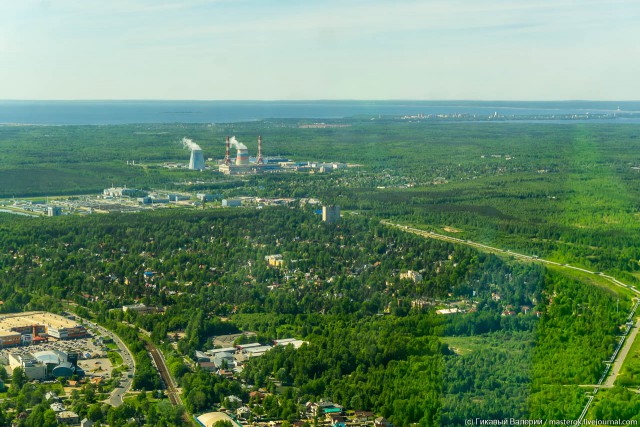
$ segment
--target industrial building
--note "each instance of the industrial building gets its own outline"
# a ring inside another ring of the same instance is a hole
[[[62,208],[57,206],[48,206],[47,209],[47,216],[51,217],[55,216],[59,216],[62,215]]]
[[[222,207],[238,207],[242,205],[242,203],[240,199],[223,199],[221,203]]]
[[[236,363],[234,354],[230,353],[223,353],[225,352],[216,354],[212,361],[217,369],[229,369],[235,367],[237,363]]]
[[[169,194],[168,197],[169,202],[177,202],[190,200],[190,196],[181,194]]]
[[[234,137],[226,137],[226,153],[222,164],[219,165],[219,171],[227,175],[250,174],[256,174],[270,172],[275,172],[281,170],[280,164],[266,162],[262,155],[262,139],[258,135],[258,154],[254,162],[251,162],[247,146],[239,141]],[[233,161],[230,156],[230,148],[232,144],[236,149],[236,157]]]
[[[217,198],[223,197],[222,196],[218,194],[198,193],[197,192],[196,197],[197,199],[203,202],[209,202],[213,201]]]
[[[112,187],[103,190],[103,195],[105,198],[128,197],[134,197],[142,195],[146,195],[146,193],[142,190],[130,188],[122,187]]]

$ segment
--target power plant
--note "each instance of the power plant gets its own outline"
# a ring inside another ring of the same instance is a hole
[[[203,153],[201,147],[188,138],[182,138],[182,144],[189,149],[190,149],[191,153],[189,165],[189,170],[196,170],[203,171],[205,168],[205,163]]]
[[[245,174],[256,173],[273,172],[281,169],[280,164],[269,164],[265,163],[262,154],[262,141],[261,136],[258,136],[258,154],[255,162],[251,162],[247,146],[234,137],[226,137],[226,151],[224,160],[219,167],[219,171],[228,175]],[[236,156],[233,162],[230,156],[230,146],[236,147]]]

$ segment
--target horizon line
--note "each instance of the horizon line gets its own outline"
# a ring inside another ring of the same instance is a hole
[[[531,99],[430,99],[396,98],[377,99],[351,98],[321,98],[299,99],[189,99],[185,98],[181,99],[161,98],[75,98],[73,99],[0,99],[0,102],[266,102],[371,102],[529,102],[533,103],[540,102],[640,102],[640,99],[539,99],[535,100]]]

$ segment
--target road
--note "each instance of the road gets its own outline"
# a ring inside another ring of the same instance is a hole
[[[627,337],[624,345],[618,354],[616,359],[611,368],[608,378],[603,387],[608,388],[613,387],[615,381],[635,339],[638,332],[638,328],[640,328],[640,318],[631,330]]]
[[[110,404],[115,407],[122,405],[124,395],[130,391],[135,371],[135,361],[132,354],[120,338],[114,333],[99,325],[95,324],[94,328],[96,329],[104,336],[112,338],[118,347],[123,360],[124,365],[131,368],[124,373],[124,376],[120,383],[120,387],[116,387],[112,392],[109,399]]]
[[[109,404],[115,407],[122,405],[124,395],[130,391],[135,371],[135,360],[132,354],[121,339],[117,335],[103,327],[86,319],[78,317],[80,320],[81,318],[86,325],[91,325],[92,328],[97,330],[102,336],[112,338],[114,342],[118,347],[121,356],[123,360],[123,364],[129,368],[124,374],[124,378],[120,381],[120,386],[115,388],[112,392],[108,400]]]
[[[124,378],[121,380],[120,387],[116,387],[112,392],[109,399],[109,403],[115,407],[122,405],[124,395],[130,391],[135,371],[135,361],[130,351],[118,336],[105,328],[99,325],[79,317],[87,324],[94,328],[103,335],[112,338],[120,350],[121,355],[123,359],[123,363],[131,368],[124,374]],[[146,347],[167,389],[167,394],[170,400],[173,405],[182,405],[179,389],[175,380],[170,373],[166,365],[162,352],[155,347],[152,343],[147,342]],[[149,332],[139,329],[147,335],[151,335]],[[135,325],[128,324],[133,328]],[[185,420],[190,424],[190,420]]]
[[[543,264],[552,265],[583,272],[588,274],[597,275],[608,280],[616,286],[630,290],[636,295],[640,297],[640,291],[634,286],[628,285],[611,276],[598,272],[591,271],[586,269],[540,258],[534,255],[529,255],[518,253],[512,251],[486,245],[468,240],[461,239],[446,235],[436,233],[398,224],[392,223],[383,219],[380,223],[390,226],[395,227],[420,236],[474,247],[484,251],[489,252],[512,256],[517,259],[538,262]]]

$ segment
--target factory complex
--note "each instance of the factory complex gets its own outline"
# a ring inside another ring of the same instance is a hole
[[[225,158],[217,161],[217,170],[226,175],[236,175],[259,174],[279,172],[328,172],[332,170],[347,169],[347,165],[343,163],[329,162],[294,162],[287,158],[278,157],[263,157],[263,148],[262,137],[258,135],[258,151],[256,157],[251,157],[247,145],[237,140],[235,136],[231,137],[227,136]],[[188,169],[202,171],[206,169],[202,148],[190,139],[183,137],[182,144],[191,151]],[[232,145],[236,151],[236,156],[232,157],[230,152]],[[171,163],[164,166],[172,168],[181,166]]]
[[[0,348],[10,347],[46,341],[51,337],[60,340],[72,339],[84,337],[88,334],[86,328],[72,319],[46,312],[27,312],[23,313],[3,314],[0,318]]]
[[[225,208],[244,206],[254,206],[258,208],[269,205],[290,204],[294,199],[286,198],[276,198],[238,197],[226,199],[223,193],[206,192],[207,186],[220,183],[219,177],[208,175],[217,172],[230,176],[260,175],[274,173],[298,173],[319,174],[345,170],[358,165],[336,162],[314,161],[295,161],[283,156],[274,156],[268,157],[263,155],[263,141],[261,136],[257,137],[257,156],[251,156],[248,147],[233,136],[227,136],[225,156],[217,158],[205,158],[202,147],[187,137],[182,139],[182,145],[191,151],[188,163],[165,163],[158,165],[145,165],[139,162],[127,161],[127,165],[185,169],[202,172],[197,179],[195,174],[179,178],[185,181],[174,182],[181,189],[167,190],[156,190],[113,185],[103,189],[102,194],[59,197],[17,200],[13,199],[0,200],[0,212],[36,217],[41,216],[56,217],[70,215],[85,215],[114,212],[135,213],[145,210],[179,206],[186,207],[204,207],[208,203]],[[13,339],[19,339],[14,335],[8,335],[0,327],[0,349]],[[327,222],[334,222],[340,215],[330,212],[322,219]],[[237,150],[234,157],[231,153],[232,145]],[[193,186],[197,191],[189,190]]]
[[[260,174],[286,171],[293,172],[328,172],[331,170],[346,169],[347,165],[343,163],[303,162],[293,162],[288,159],[279,157],[273,158],[263,157],[262,148],[262,138],[258,135],[258,151],[257,156],[252,160],[249,155],[246,145],[237,141],[235,137],[226,137],[226,150],[224,159],[219,162],[218,171],[226,175]],[[230,156],[230,149],[232,145],[236,148],[236,156],[234,160]]]

